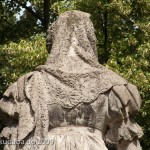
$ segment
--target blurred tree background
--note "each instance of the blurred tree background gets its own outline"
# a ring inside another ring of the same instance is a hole
[[[3,93],[10,84],[18,79],[22,75],[28,72],[33,71],[35,67],[45,62],[47,55],[45,44],[45,37],[49,22],[51,24],[57,17],[60,14],[66,11],[75,9],[87,12],[91,14],[91,18],[94,24],[96,30],[97,42],[97,46],[99,57],[99,62],[105,66],[111,69],[128,80],[130,82],[136,85],[140,91],[141,96],[143,100],[142,107],[138,117],[136,119],[145,132],[141,142],[143,150],[150,150],[150,123],[149,119],[150,113],[150,44],[149,36],[150,28],[150,0],[45,0],[41,1],[35,0],[1,0],[0,3],[0,100],[2,97]],[[3,126],[1,122],[0,129]]]

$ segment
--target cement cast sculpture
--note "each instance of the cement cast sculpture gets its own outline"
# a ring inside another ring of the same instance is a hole
[[[96,42],[93,25],[90,19],[90,14],[75,10],[66,12],[60,15],[56,21],[49,27],[47,35],[47,48],[50,54],[45,65],[42,65],[38,67],[32,72],[25,75],[20,78],[7,89],[0,103],[0,115],[7,126],[1,131],[1,136],[8,140],[17,141],[18,143],[5,145],[5,150],[107,150],[105,143],[111,143],[115,144],[117,150],[142,150],[138,139],[144,134],[138,124],[134,122],[134,117],[138,112],[141,105],[141,101],[139,93],[136,87],[115,73],[100,64],[99,64],[97,55]],[[42,139],[47,140],[51,140],[51,143],[41,143]]]

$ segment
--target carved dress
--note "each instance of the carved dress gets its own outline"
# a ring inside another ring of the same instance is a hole
[[[111,143],[115,144],[118,150],[128,150],[135,149],[140,150],[141,148],[138,140],[143,134],[141,129],[134,121],[134,117],[140,109],[141,101],[137,88],[118,75],[98,63],[96,51],[96,41],[92,24],[89,18],[89,14],[78,11],[71,11],[60,15],[58,19],[48,30],[47,45],[49,48],[49,42],[52,41],[52,46],[51,53],[45,65],[37,67],[34,71],[19,78],[18,81],[11,85],[6,91],[3,98],[0,102],[0,111],[6,126],[0,135],[13,141],[22,141],[22,144],[6,144],[5,150],[107,150],[105,143]],[[38,144],[30,144],[28,142],[33,140],[38,141]],[[39,144],[44,139],[50,142],[46,144]]]

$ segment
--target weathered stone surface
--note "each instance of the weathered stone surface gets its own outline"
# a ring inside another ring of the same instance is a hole
[[[137,88],[118,75],[98,63],[96,45],[96,39],[92,22],[91,22],[89,14],[79,11],[69,11],[60,15],[58,19],[49,27],[47,37],[47,48],[50,53],[46,64],[38,67],[32,72],[23,76],[16,82],[9,87],[4,94],[4,96],[0,102],[0,115],[5,122],[6,126],[2,131],[1,136],[13,141],[23,142],[25,143],[12,145],[7,143],[4,150],[107,150],[105,143],[115,144],[117,150],[141,150],[138,140],[142,135],[143,133],[140,127],[135,123],[133,119],[135,115],[139,110],[141,104],[141,100]],[[45,144],[40,140],[49,140]],[[36,144],[32,144],[35,140]]]

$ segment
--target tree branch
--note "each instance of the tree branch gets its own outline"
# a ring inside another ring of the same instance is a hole
[[[45,24],[43,24],[46,30],[47,30],[49,22],[50,14],[50,0],[44,0],[43,13],[44,18],[44,22],[43,23]]]
[[[43,25],[44,21],[44,18],[42,17],[38,14],[30,7],[26,6],[25,2],[24,4],[20,2],[17,0],[11,0],[14,2],[18,4],[24,8],[34,16],[35,18],[39,19],[42,23]]]

